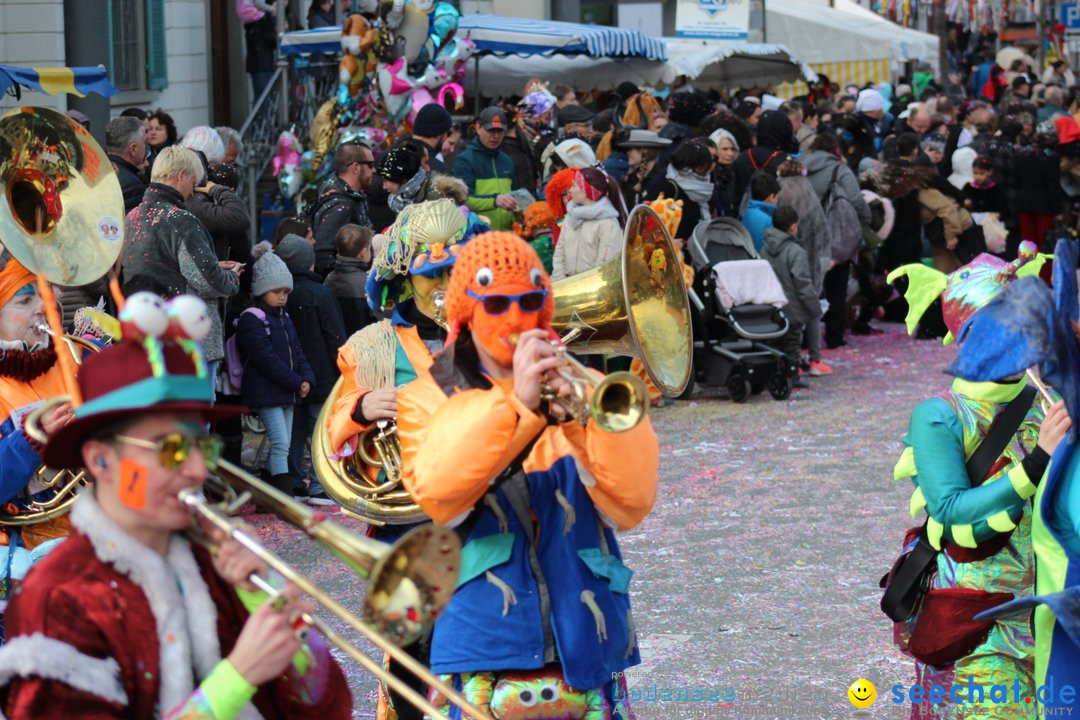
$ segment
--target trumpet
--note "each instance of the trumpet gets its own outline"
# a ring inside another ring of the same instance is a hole
[[[449,528],[428,525],[413,529],[392,546],[355,535],[227,461],[219,460],[214,470],[223,483],[224,502],[212,505],[198,488],[181,491],[180,502],[263,560],[269,568],[316,600],[317,604],[348,625],[458,707],[463,715],[479,720],[490,720],[488,716],[439,679],[436,675],[398,646],[414,641],[427,630],[452,596],[459,570],[461,546],[457,534]],[[369,588],[364,604],[362,620],[339,603],[312,581],[262,545],[232,514],[252,497],[286,521],[299,527],[368,578]],[[298,626],[315,628],[329,641],[424,713],[437,718],[440,713],[426,698],[388,671],[314,615],[303,613],[296,618]],[[269,580],[255,574],[251,583],[273,595],[277,592]],[[207,537],[192,526],[193,540],[208,545]]]
[[[580,329],[571,329],[559,342],[552,341],[567,364],[557,370],[558,374],[571,385],[572,393],[569,398],[558,398],[548,385],[542,386],[541,397],[549,401],[554,400],[564,407],[568,414],[584,423],[591,417],[606,432],[625,432],[637,426],[646,415],[648,404],[648,391],[645,382],[633,373],[621,371],[599,378],[586,366],[567,352],[567,345],[578,337]],[[510,342],[516,346],[517,338],[511,335]]]

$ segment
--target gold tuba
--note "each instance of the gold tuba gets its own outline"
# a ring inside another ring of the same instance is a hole
[[[48,108],[20,107],[0,116],[0,191],[6,202],[0,203],[0,236],[4,249],[30,271],[41,274],[51,283],[76,287],[103,277],[115,263],[123,243],[124,203],[120,186],[107,154],[84,128],[61,113]],[[54,473],[41,466],[33,476],[42,487],[55,490],[51,500],[32,503],[27,512],[13,514],[0,511],[0,526],[23,526],[41,523],[66,513],[86,479],[85,471]],[[47,439],[39,424],[45,404],[25,417],[26,431],[37,442]],[[97,345],[65,334],[63,343],[78,364],[82,358],[79,348],[98,350]]]
[[[665,396],[678,396],[690,380],[692,341],[689,304],[679,257],[663,222],[652,209],[644,205],[634,208],[627,223],[622,254],[593,270],[553,283],[555,314],[551,326],[568,337],[567,349],[578,354],[615,354],[639,358],[650,379]],[[400,453],[393,423],[381,428],[373,426],[358,438],[357,444],[368,449],[341,460],[332,459],[337,450],[328,443],[327,420],[342,386],[340,378],[321,410],[312,439],[312,465],[326,493],[342,506],[342,511],[375,525],[415,523],[427,517],[401,485]],[[591,415],[611,430],[629,429],[644,416],[647,401],[639,384],[615,373],[591,392],[591,399],[582,403],[580,413]],[[365,473],[363,463],[384,468],[385,482],[373,483]],[[574,383],[593,384],[583,372]],[[387,467],[383,457],[397,458]]]

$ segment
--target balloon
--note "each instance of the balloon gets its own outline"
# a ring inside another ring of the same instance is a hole
[[[273,174],[276,178],[283,171],[290,170],[298,165],[303,149],[297,137],[293,132],[286,130],[279,135],[278,144],[278,151],[272,162],[273,170]]]

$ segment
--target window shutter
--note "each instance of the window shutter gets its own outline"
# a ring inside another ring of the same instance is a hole
[[[107,65],[108,79],[115,87],[117,84],[115,73],[115,55],[114,40],[113,19],[114,15],[113,0],[109,0],[105,3],[106,9],[106,41],[108,54],[107,59]]]
[[[166,37],[165,26],[165,0],[146,0],[146,31],[147,87],[152,90],[164,90],[168,85]]]

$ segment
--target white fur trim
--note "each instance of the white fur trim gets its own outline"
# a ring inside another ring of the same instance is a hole
[[[128,705],[128,698],[120,680],[120,666],[114,658],[95,658],[79,652],[74,646],[38,632],[28,636],[12,637],[0,650],[0,686],[5,686],[15,677],[23,678],[34,677],[61,682],[75,689],[124,706]]]
[[[194,692],[196,685],[192,667],[201,679],[207,677],[221,659],[219,639],[217,635],[217,610],[197,566],[188,541],[177,533],[172,536],[167,556],[163,557],[140,543],[121,529],[103,512],[91,493],[81,493],[70,515],[72,525],[89,539],[99,559],[126,575],[143,590],[155,619],[159,645],[159,706],[166,710],[177,708]],[[248,703],[239,718],[260,718],[254,706]]]

